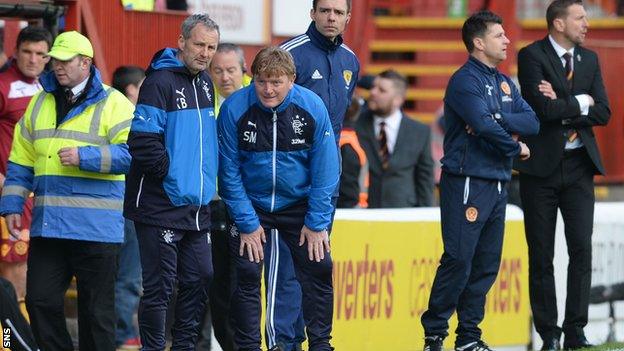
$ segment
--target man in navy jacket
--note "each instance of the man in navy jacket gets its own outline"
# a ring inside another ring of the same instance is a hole
[[[135,222],[140,251],[144,291],[139,308],[139,324],[141,341],[145,350],[161,350],[165,348],[165,316],[176,282],[178,290],[172,349],[193,351],[199,328],[199,318],[207,300],[208,286],[213,274],[211,257],[210,218],[209,203],[215,195],[217,167],[217,143],[213,84],[205,71],[216,50],[219,39],[219,28],[207,15],[195,14],[187,18],[182,24],[182,32],[178,41],[178,49],[167,48],[155,54],[140,92],[128,141],[132,162],[126,188],[124,215]]]
[[[359,62],[353,51],[344,43],[342,35],[350,19],[351,11],[351,0],[313,0],[310,15],[313,20],[306,32],[283,43],[281,47],[292,54],[296,67],[296,75],[295,83],[311,90],[320,97],[328,110],[336,142],[337,150],[345,114],[350,105],[360,70]],[[270,262],[278,268],[275,270],[265,269],[267,279],[271,279],[268,274],[274,274],[279,283],[274,295],[267,298],[275,301],[274,316],[267,325],[266,341],[269,348],[279,344],[283,351],[301,350],[301,344],[305,339],[301,314],[301,292],[294,275],[292,260],[285,245],[281,242],[278,262]],[[333,195],[333,205],[336,206],[339,191],[338,186]]]
[[[331,197],[339,180],[338,154],[328,114],[320,98],[309,90],[294,84],[295,68],[291,55],[281,48],[268,47],[259,52],[252,65],[253,84],[234,93],[221,106],[218,122],[220,150],[219,191],[235,224],[231,229],[230,250],[236,270],[236,281],[231,302],[232,325],[235,329],[235,342],[241,351],[260,351],[260,279],[265,251],[264,242],[272,255],[279,255],[278,242],[284,242],[292,258],[297,278],[303,293],[303,314],[309,340],[309,351],[333,350],[330,345],[333,309],[332,266],[327,229],[330,225],[333,208]],[[271,294],[278,283],[272,278],[265,283]],[[267,308],[270,312],[274,306],[269,299]]]
[[[485,10],[466,19],[462,31],[462,37],[470,55],[469,60],[450,78],[445,97],[445,122],[447,129],[445,136],[440,185],[440,200],[442,235],[444,250],[432,288],[428,309],[421,318],[425,333],[425,351],[442,351],[442,340],[448,335],[448,319],[457,310],[459,324],[457,329],[456,350],[469,351],[488,351],[489,347],[481,339],[481,331],[478,326],[483,319],[486,295],[497,275],[501,256],[507,199],[506,186],[510,179],[513,158],[529,159],[530,153],[526,145],[517,141],[517,135],[533,135],[538,133],[539,123],[535,113],[522,98],[510,78],[498,72],[495,67],[506,58],[506,50],[510,42],[505,35],[500,17]]]

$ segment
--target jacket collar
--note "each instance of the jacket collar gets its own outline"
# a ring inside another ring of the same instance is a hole
[[[496,75],[499,71],[495,68],[490,67],[480,61],[471,55],[470,54],[467,64],[471,67],[475,68],[485,74],[492,75]]]
[[[64,121],[80,114],[89,106],[97,103],[106,98],[107,94],[104,89],[99,70],[92,64],[90,75],[89,82],[86,88],[86,98],[77,105],[72,108],[63,120]],[[52,93],[63,88],[59,83],[53,71],[41,75],[40,82],[44,90],[48,93]]]
[[[146,75],[158,70],[165,70],[179,73],[187,75],[193,79],[196,75],[192,75],[191,73],[184,64],[177,56],[178,52],[178,49],[170,48],[164,48],[154,54],[148,69]]]
[[[334,42],[333,42],[328,39],[317,30],[316,26],[314,21],[312,21],[306,33],[310,39],[313,44],[322,49],[326,51],[333,51],[340,47],[343,42],[343,38],[341,34],[337,36]]]

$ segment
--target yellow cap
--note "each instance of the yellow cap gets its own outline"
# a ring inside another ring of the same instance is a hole
[[[57,36],[51,49],[47,55],[62,61],[66,61],[70,60],[77,55],[81,55],[93,58],[93,48],[88,38],[75,31],[68,31],[70,32],[65,32]]]

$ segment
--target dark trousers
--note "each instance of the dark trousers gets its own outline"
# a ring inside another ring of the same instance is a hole
[[[591,240],[593,225],[594,201],[594,166],[585,150],[581,148],[564,154],[560,164],[550,176],[543,178],[520,174],[520,189],[524,213],[524,221],[529,254],[529,288],[531,305],[534,321],[537,331],[544,340],[560,337],[561,329],[571,341],[583,335],[583,329],[588,320],[589,293],[591,282],[591,273],[592,253]],[[557,326],[557,307],[553,265],[557,208],[562,212],[569,258],[565,317],[562,329]]]
[[[79,349],[84,350],[115,350],[115,284],[119,244],[35,237],[31,239],[28,261],[26,304],[35,338],[41,349],[46,351],[61,350],[73,350],[73,344],[67,329],[64,312],[64,297],[73,276],[76,277],[78,304]]]
[[[4,328],[10,328],[10,332],[7,340],[2,339],[4,343],[8,342],[7,348],[14,351],[37,350],[38,348],[34,340],[34,337],[28,323],[22,314],[20,310],[15,290],[10,281],[0,277],[0,322]],[[3,337],[7,337],[3,330]]]
[[[134,224],[131,220],[125,219],[124,226],[124,242],[121,246],[118,257],[119,266],[115,288],[115,308],[117,317],[116,338],[116,342],[117,346],[123,345],[125,341],[138,337],[138,332],[134,324],[134,315],[137,311],[141,293],[141,270],[138,243]]]
[[[267,297],[271,295],[277,284],[275,270],[279,262],[279,257],[273,257],[280,254],[279,241],[286,242],[293,260],[296,277],[301,287],[303,315],[309,341],[309,351],[332,350],[330,345],[333,310],[332,263],[330,255],[326,253],[324,259],[320,262],[308,260],[307,243],[302,246],[298,244],[306,210],[305,206],[294,206],[279,213],[268,214],[256,209],[266,234],[265,257],[275,263],[269,267],[269,279],[266,283],[268,287]],[[250,262],[246,256],[239,256],[240,236],[237,234],[230,238],[230,250],[236,269],[236,282],[231,303],[232,325],[235,329],[235,340],[241,351],[260,351],[260,326],[261,307],[260,300],[260,281],[263,263]],[[274,323],[273,301],[268,297],[267,306],[267,325]],[[266,249],[271,245],[271,250]]]
[[[276,264],[269,260],[265,260],[265,281],[270,280],[269,271],[276,277],[276,286],[274,290],[269,291],[267,285],[267,299],[271,300],[273,304],[272,311],[274,318],[270,324],[266,323],[266,344],[269,349],[277,345],[281,347],[283,351],[297,351],[302,349],[301,345],[306,339],[304,318],[303,318],[301,285],[300,285],[295,273],[295,268],[289,247],[284,240],[280,240],[278,245],[279,255],[279,260]],[[332,205],[334,209],[328,232],[331,234],[332,227],[338,200],[336,191],[332,198]],[[271,246],[267,246],[267,257],[272,257],[271,252]],[[271,265],[274,265],[273,270],[269,269]],[[272,295],[268,295],[270,291]]]
[[[232,290],[232,282],[234,278],[234,269],[229,250],[229,238],[230,234],[228,229],[230,221],[224,202],[221,200],[215,200],[210,203],[211,209],[212,260],[214,273],[209,292],[209,303],[206,308],[202,322],[202,328],[197,345],[196,350],[209,351],[211,339],[211,329],[213,331],[216,338],[223,351],[233,351],[237,349],[234,340],[234,333],[230,323],[230,312],[229,308]]]
[[[458,320],[456,346],[462,346],[481,339],[481,331],[478,326],[483,319],[486,295],[497,277],[501,258],[507,198],[506,184],[495,180],[491,180],[451,175],[443,172],[440,183],[440,201],[442,236],[444,245],[444,251],[433,284],[429,301],[428,309],[423,315],[421,320],[426,336],[448,336],[448,319],[457,310]]]
[[[172,350],[194,350],[200,326],[199,322],[207,299],[209,284],[213,274],[211,258],[211,239],[209,231],[188,231],[166,228],[135,222],[140,251],[143,281],[143,293],[139,307],[139,327],[143,350],[165,350],[165,321],[167,309],[177,280],[178,290],[174,322],[172,330]]]

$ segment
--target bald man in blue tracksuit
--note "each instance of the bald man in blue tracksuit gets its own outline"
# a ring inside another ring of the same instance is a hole
[[[450,79],[444,101],[446,131],[440,185],[442,234],[444,250],[432,288],[428,309],[422,316],[426,351],[442,351],[442,340],[448,335],[448,320],[456,310],[460,324],[457,329],[456,350],[467,351],[488,351],[489,347],[481,339],[481,331],[478,326],[484,316],[485,297],[497,275],[501,256],[507,199],[506,186],[511,177],[512,159],[518,156],[523,160],[530,156],[529,149],[514,136],[538,134],[539,122],[534,112],[522,98],[510,78],[497,71],[496,65],[506,58],[506,50],[509,40],[505,37],[501,18],[490,12],[480,12],[470,17],[464,24],[462,35],[471,57]]]

